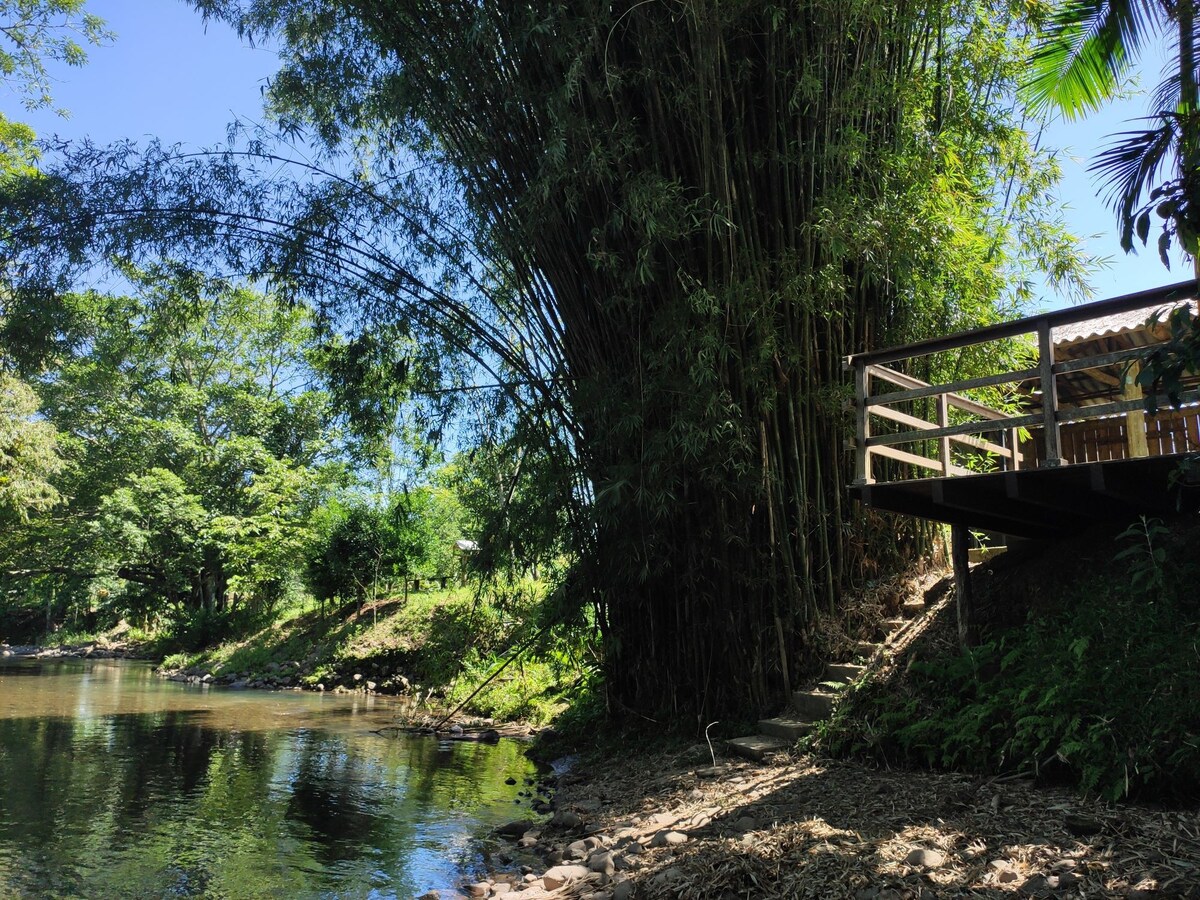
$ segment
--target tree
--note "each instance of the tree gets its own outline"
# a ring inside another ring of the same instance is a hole
[[[43,429],[56,428],[61,452],[68,463],[48,483],[67,500],[26,527],[14,528],[2,552],[9,572],[56,575],[65,602],[90,603],[100,585],[110,612],[179,623],[201,610],[214,617],[267,611],[297,583],[313,510],[347,479],[333,414],[312,362],[318,358],[320,341],[304,308],[287,309],[261,293],[173,268],[146,271],[124,268],[136,289],[127,297],[89,293],[51,296],[29,307],[14,298],[0,327],[0,344],[30,376],[39,396]]]
[[[1173,63],[1153,93],[1153,108],[1146,128],[1121,134],[1124,139],[1103,152],[1091,167],[1105,178],[1120,228],[1122,248],[1131,252],[1135,235],[1144,245],[1148,240],[1153,212],[1163,221],[1158,246],[1163,264],[1169,267],[1169,250],[1173,239],[1200,266],[1197,250],[1200,237],[1200,104],[1198,98],[1196,5],[1185,0],[1067,0],[1053,13],[1032,59],[1033,74],[1024,91],[1034,110],[1059,109],[1069,120],[1100,109],[1120,91],[1143,46],[1163,37],[1174,46]],[[1161,170],[1169,168],[1174,176],[1157,184]]]
[[[377,603],[393,576],[407,577],[415,572],[429,554],[433,538],[432,522],[423,503],[414,503],[404,494],[396,496],[388,509],[357,503],[335,515],[326,532],[313,546],[307,569],[307,577],[311,590],[322,601],[338,599]]]
[[[60,496],[51,481],[62,469],[63,464],[58,452],[56,431],[50,423],[34,418],[38,408],[38,399],[31,388],[14,377],[0,371],[0,524],[10,527],[17,523],[25,522],[32,513],[47,511],[59,501]]]
[[[397,3],[204,0],[197,7],[280,41],[286,63],[272,90],[273,113],[285,131],[315,134],[335,160],[332,173],[292,164],[290,181],[276,155],[262,143],[201,162],[153,146],[138,154],[81,147],[49,178],[9,192],[7,209],[27,222],[13,237],[33,289],[66,272],[62,260],[166,251],[264,278],[315,303],[329,321],[397,328],[437,371],[453,347],[495,385],[500,421],[517,423],[558,504],[575,564],[565,595],[597,609],[614,705],[699,723],[779,702],[795,669],[811,654],[816,615],[834,608],[870,565],[892,566],[925,547],[926,528],[865,518],[846,501],[844,355],[876,344],[991,321],[1020,302],[1022,277],[1035,264],[1068,278],[1075,271],[1069,243],[1045,216],[1046,170],[1007,106],[977,100],[1010,95],[1025,49],[1015,36],[1025,3],[893,2],[575,5],[415,0]]]
[[[86,51],[77,39],[98,46],[111,39],[102,19],[85,11],[85,0],[0,0],[0,77],[9,88],[23,96],[26,106],[33,108],[51,105],[51,77],[46,65],[47,60],[80,67],[87,61]],[[0,126],[6,121],[0,115]]]

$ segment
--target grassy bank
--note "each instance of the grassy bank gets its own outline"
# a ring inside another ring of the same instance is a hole
[[[448,711],[463,703],[463,714],[500,720],[545,724],[566,707],[566,694],[585,679],[580,647],[567,636],[545,636],[534,646],[533,608],[538,598],[538,584],[523,581],[482,595],[470,587],[415,591],[407,595],[335,611],[304,605],[282,610],[273,621],[242,636],[192,652],[167,653],[161,666],[166,673],[216,682],[257,687],[297,687],[330,691],[368,691],[408,696],[433,711]]]

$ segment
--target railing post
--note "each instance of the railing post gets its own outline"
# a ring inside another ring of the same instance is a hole
[[[1048,320],[1044,318],[1038,321],[1039,367],[1042,393],[1045,458],[1044,463],[1045,467],[1059,467],[1062,463],[1059,427],[1057,417],[1058,407],[1056,379],[1053,369],[1055,359],[1052,329]]]
[[[1020,468],[1020,429],[1013,428],[1008,431],[1011,456],[1009,465],[1011,471],[1018,471]]]
[[[951,475],[951,440],[947,435],[940,439],[940,456],[943,478]],[[949,395],[944,393],[937,396],[938,412],[938,426],[944,428],[949,426]]]
[[[854,485],[864,485],[873,483],[870,458],[870,450],[867,444],[870,434],[868,401],[869,395],[869,375],[866,362],[861,359],[854,359],[856,427],[856,467]]]

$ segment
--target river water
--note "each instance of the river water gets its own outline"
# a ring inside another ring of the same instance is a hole
[[[401,735],[393,728],[399,708],[389,697],[236,691],[164,681],[154,676],[148,663],[116,660],[7,660],[0,664],[0,897],[109,898],[409,898],[457,883],[462,874],[492,865],[487,833],[494,825],[526,815],[526,780],[537,776],[520,743],[504,740],[494,745]]]

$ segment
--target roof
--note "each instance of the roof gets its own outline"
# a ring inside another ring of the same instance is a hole
[[[1157,314],[1159,320],[1164,321],[1174,310],[1190,306],[1192,316],[1197,314],[1197,300],[1191,299],[1161,306],[1157,309],[1142,309],[1119,313],[1058,327],[1054,331],[1055,345],[1069,344],[1136,331],[1143,329],[1151,315]]]

